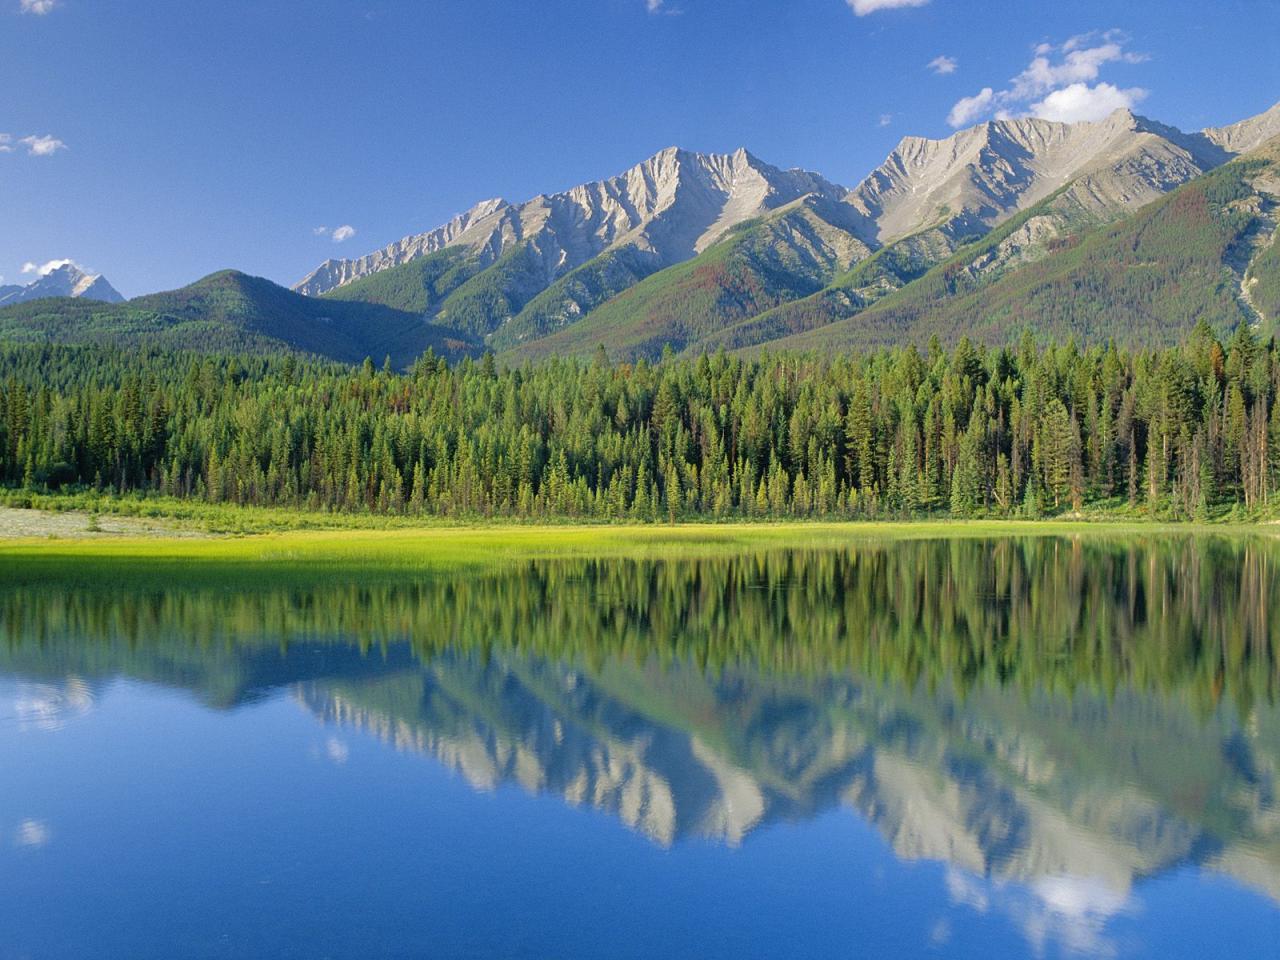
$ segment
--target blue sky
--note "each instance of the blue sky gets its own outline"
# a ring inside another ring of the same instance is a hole
[[[519,200],[618,172],[670,144],[722,152],[744,146],[775,165],[805,167],[852,186],[906,134],[938,136],[1001,111],[1077,118],[1120,103],[1188,130],[1251,116],[1280,99],[1280,5],[1270,0],[984,0],[203,0],[0,0],[0,274],[9,284],[31,279],[22,266],[68,257],[103,273],[127,296],[174,287],[228,265],[290,284],[328,256],[353,256],[434,225],[488,196]]]

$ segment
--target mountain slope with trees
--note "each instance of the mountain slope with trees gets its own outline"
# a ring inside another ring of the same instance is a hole
[[[267,280],[228,270],[211,275],[187,287],[114,304],[67,298],[44,299],[0,309],[0,340],[12,343],[88,343],[229,352],[274,352],[297,351],[356,364],[366,357],[391,358],[394,365],[407,365],[429,348],[451,357],[473,350],[473,342],[463,334],[425,324],[419,315],[374,304],[329,301],[304,297]]]
[[[1036,209],[955,255],[891,296],[862,312],[831,288],[805,302],[779,308],[783,322],[804,331],[769,344],[778,349],[844,348],[907,342],[924,343],[934,335],[951,344],[964,335],[990,343],[1007,342],[1024,330],[1059,339],[1073,336],[1084,342],[1117,341],[1154,346],[1174,343],[1202,320],[1218,331],[1228,331],[1242,321],[1260,321],[1240,295],[1243,276],[1256,277],[1260,300],[1270,303],[1274,272],[1275,211],[1280,193],[1280,144],[1274,144],[1205,175],[1118,222],[1055,240],[1046,255],[992,276],[983,267],[1011,230],[1015,232],[1038,215]]]
[[[1280,122],[1275,110],[1231,127],[1190,136],[1121,111],[1096,125],[994,121],[942,141],[904,140],[893,162],[850,192],[808,173],[772,168],[744,152],[711,156],[670,149],[619,177],[520,205],[489,201],[445,226],[355,261],[332,261],[312,278],[310,297],[231,270],[184,288],[115,305],[51,298],[0,309],[0,341],[137,344],[227,352],[296,351],[350,363],[387,357],[406,370],[428,347],[450,359],[491,349],[510,365],[604,352],[614,360],[658,359],[662,354],[771,349],[826,350],[938,341],[949,347],[965,337],[991,345],[1010,343],[1024,330],[1059,339],[1153,346],[1173,344],[1201,320],[1226,335],[1243,319],[1267,335],[1280,311],[1280,255],[1276,241],[1280,207],[1280,140],[1254,145]],[[917,202],[919,190],[955,197],[940,208]]]

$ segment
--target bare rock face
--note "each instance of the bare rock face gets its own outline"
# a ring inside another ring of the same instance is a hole
[[[63,260],[46,265],[36,280],[24,286],[10,286],[0,287],[0,307],[48,297],[71,297],[115,303],[125,300],[101,274],[89,274],[70,260]]]
[[[616,177],[581,185],[561,193],[541,195],[516,206],[500,199],[486,201],[431,232],[406,238],[356,260],[328,260],[294,287],[299,292],[315,296],[358,278],[452,246],[468,248],[487,265],[520,242],[529,242],[548,269],[548,282],[615,246],[629,243],[655,258],[660,268],[693,257],[738,223],[811,194],[838,200],[846,191],[817,175],[800,170],[784,171],[764,163],[742,149],[732,154],[700,154],[671,147]]]
[[[907,267],[900,277],[879,269],[830,293],[850,310],[863,309],[1001,224],[1036,207],[1033,215],[967,268],[974,277],[988,279],[1047,254],[1057,239],[1097,224],[1112,222],[1239,155],[1280,136],[1280,104],[1255,118],[1191,134],[1120,109],[1101,121],[1068,124],[1029,117],[988,121],[941,140],[907,136],[878,168],[851,191],[804,170],[779,170],[744,151],[709,155],[670,147],[620,175],[515,204],[499,199],[485,201],[434,230],[408,237],[355,260],[327,260],[294,288],[314,296],[443,250],[458,251],[469,278],[486,274],[497,294],[481,302],[432,292],[426,313],[433,322],[477,332],[493,350],[524,349],[549,336],[580,330],[579,321],[653,274],[697,256],[738,227],[751,222],[751,257],[799,290],[892,245],[891,262]],[[743,320],[730,310],[724,317],[703,318],[702,329]]]
[[[1201,134],[1209,141],[1231,154],[1236,155],[1249,152],[1280,135],[1280,102],[1261,114],[1226,126],[1205,129]]]
[[[1077,203],[1104,217],[1147,202],[1227,159],[1221,150],[1123,110],[1099,122],[1069,124],[1030,118],[991,121],[959,132],[943,140],[905,137],[888,159],[849,194],[847,201],[876,224],[878,241],[887,242],[932,228],[944,228],[958,236],[977,234],[1038,203],[1068,184]]]
[[[315,296],[371,273],[391,268],[457,244],[482,246],[495,233],[501,234],[502,214],[511,207],[503,199],[493,199],[484,201],[440,227],[428,232],[404,238],[368,255],[354,259],[328,259],[293,288],[298,292]]]

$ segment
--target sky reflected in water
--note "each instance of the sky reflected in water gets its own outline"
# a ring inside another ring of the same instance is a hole
[[[233,591],[184,586],[0,591],[6,638],[0,663],[0,959],[79,957],[1157,957],[1268,956],[1280,939],[1280,727],[1272,620],[1271,546],[1189,541],[1177,543],[923,543],[697,561],[573,561],[408,584],[265,584]]]

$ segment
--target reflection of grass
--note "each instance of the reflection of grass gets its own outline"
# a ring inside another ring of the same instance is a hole
[[[509,562],[539,558],[614,557],[641,559],[696,559],[772,549],[846,547],[870,541],[952,538],[1064,537],[1123,538],[1135,543],[1198,532],[1194,526],[1095,524],[1081,522],[931,521],[829,524],[697,524],[669,526],[501,526],[335,531],[296,531],[220,539],[132,538],[75,541],[38,539],[0,541],[0,583],[44,582],[53,579],[90,585],[156,575],[214,581],[255,581],[259,578],[313,580],[337,574],[366,578],[498,567]],[[1199,532],[1220,535],[1230,528],[1212,527]]]

